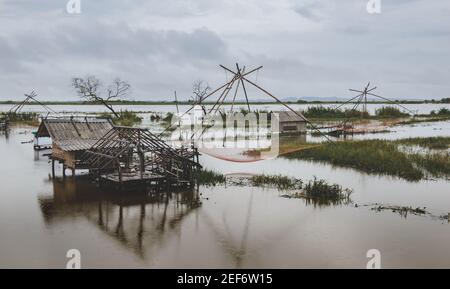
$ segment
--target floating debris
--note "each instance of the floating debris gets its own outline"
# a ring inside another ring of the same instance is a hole
[[[446,220],[450,222],[450,212],[444,215],[436,215],[428,211],[426,207],[420,207],[404,206],[392,205],[373,203],[375,204],[363,204],[361,205],[355,204],[355,208],[362,207],[370,207],[370,210],[377,212],[391,211],[393,213],[399,214],[401,217],[406,219],[408,215],[412,215],[424,217],[428,217],[435,220]]]

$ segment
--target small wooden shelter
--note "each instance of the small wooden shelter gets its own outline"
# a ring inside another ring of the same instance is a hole
[[[80,119],[70,118],[47,118],[42,120],[35,138],[50,137],[52,141],[52,152],[50,156],[52,163],[52,172],[54,176],[55,161],[63,163],[63,177],[67,168],[71,169],[74,175],[76,169],[86,169],[100,181],[116,184],[143,184],[147,185],[156,184],[172,185],[193,184],[195,170],[200,167],[198,160],[198,151],[194,149],[181,148],[177,149],[170,146],[157,136],[151,133],[148,129],[118,126],[114,126],[111,121],[106,119],[84,118]]]
[[[67,168],[72,169],[72,173],[77,169],[84,169],[89,168],[77,162],[77,161],[86,150],[90,148],[104,135],[114,127],[109,119],[83,118],[78,119],[74,118],[44,118],[41,123],[35,135],[36,139],[44,137],[50,137],[52,141],[52,152],[50,157],[54,166],[54,162],[57,161],[63,164],[63,171]]]
[[[307,121],[303,118],[301,117],[297,114],[291,111],[279,111],[274,114],[278,114],[279,128],[280,135],[281,134],[306,134],[307,130]]]

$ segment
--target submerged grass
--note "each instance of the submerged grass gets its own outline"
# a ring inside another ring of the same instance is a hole
[[[196,171],[194,176],[197,181],[198,184],[208,186],[214,186],[220,184],[224,184],[226,181],[226,177],[222,174],[214,171],[203,169],[199,169],[201,170]]]
[[[423,148],[434,149],[446,149],[450,148],[450,137],[428,137],[426,138],[413,138],[401,139],[394,141],[397,143],[407,145],[415,145],[419,146]]]
[[[137,115],[138,114],[132,111],[124,110],[120,112],[119,117],[113,119],[114,122],[120,125],[127,126],[132,126],[138,124],[140,124],[142,120],[142,118]]]
[[[108,118],[112,120],[114,124],[124,126],[133,126],[141,123],[142,119],[143,118],[139,117],[137,113],[133,111],[123,110],[118,113],[118,117],[115,117],[113,114],[105,112],[100,115],[101,118]]]
[[[39,114],[34,112],[0,112],[0,119],[4,119],[9,121],[11,122],[15,122],[27,124],[38,124],[39,120]]]
[[[413,165],[407,155],[399,150],[396,145],[387,141],[375,140],[367,140],[365,141],[354,141],[331,143],[327,143],[320,146],[292,153],[284,156],[289,159],[302,159],[326,162],[338,166],[354,168],[369,173],[376,173],[392,175],[415,181],[420,180],[423,176],[422,171]]]
[[[312,205],[322,207],[322,206],[341,205],[348,205],[352,203],[350,195],[353,192],[349,189],[343,189],[340,185],[336,184],[328,184],[325,180],[321,179],[314,178],[314,179],[303,185],[301,190],[289,195],[285,195],[285,197],[294,198],[299,198],[305,200],[306,205]]]
[[[412,139],[392,141],[377,140],[350,141],[331,143],[326,143],[320,146],[284,155],[283,157],[290,159],[300,159],[325,162],[337,166],[352,168],[368,173],[396,176],[411,181],[418,181],[428,176],[442,177],[450,175],[450,157],[448,153],[431,152],[426,154],[416,153],[407,153],[399,148],[399,144],[418,145],[430,148],[441,148],[446,145],[448,147],[449,138],[429,138],[425,139]]]
[[[251,182],[236,181],[231,183],[238,185],[250,185],[256,187],[270,187],[278,189],[280,191],[291,192],[282,196],[284,197],[291,198],[300,198],[306,200],[307,204],[321,205],[329,205],[346,204],[351,203],[350,196],[352,191],[348,189],[343,189],[340,185],[327,183],[326,180],[315,178],[305,183],[301,179],[280,175],[268,175],[265,174],[252,176],[250,179],[245,179]],[[197,183],[201,185],[212,186],[227,183],[226,177],[222,174],[213,171],[202,169],[197,172],[196,175]]]
[[[320,118],[331,119],[354,118],[369,118],[369,113],[365,112],[349,109],[340,110],[342,109],[335,109],[330,107],[318,106],[314,106],[308,108],[302,112],[305,117],[312,118]]]
[[[305,182],[299,179],[280,175],[258,175],[252,177],[251,181],[253,186],[262,187],[274,187],[282,191],[296,191],[283,195],[283,197],[304,199],[307,205],[311,204],[315,206],[328,206],[333,205],[348,204],[352,203],[350,196],[352,191],[349,189],[343,189],[339,184],[329,184],[326,180],[314,178],[315,179]]]
[[[412,160],[414,161],[416,165],[423,169],[427,175],[435,177],[445,177],[450,175],[450,154],[434,153],[430,153],[428,154],[415,154],[411,155]]]
[[[299,179],[280,175],[258,175],[252,177],[252,185],[259,187],[275,187],[279,190],[286,191],[290,191],[294,190],[295,192],[283,195],[283,197],[292,198],[300,198],[305,200],[307,204],[312,204],[315,206],[326,206],[344,204],[351,204],[350,194],[353,192],[349,189],[343,189],[339,184],[329,184],[326,180],[314,178],[315,179],[305,182]]]
[[[252,184],[255,186],[270,186],[275,187],[280,190],[301,189],[303,188],[303,183],[302,181],[298,179],[280,175],[258,175],[252,177]]]
[[[407,113],[402,112],[399,108],[388,106],[384,106],[375,110],[375,115],[379,117],[385,118],[385,117],[389,118],[396,117],[404,117],[410,115]]]
[[[396,123],[398,125],[411,125],[421,123],[437,122],[446,121],[450,120],[450,116],[430,115],[429,116],[425,116],[413,117],[410,119],[401,121]]]

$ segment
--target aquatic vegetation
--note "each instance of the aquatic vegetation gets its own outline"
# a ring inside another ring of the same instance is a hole
[[[305,182],[299,179],[280,175],[258,175],[252,177],[252,185],[255,186],[262,187],[266,186],[275,187],[279,190],[286,191],[295,191],[282,195],[282,197],[291,198],[297,198],[304,199],[307,205],[312,204],[315,206],[325,206],[347,204],[353,203],[352,202],[349,195],[353,192],[349,189],[345,189],[341,186],[337,184],[330,184],[326,182],[326,180],[314,178],[315,179]]]
[[[315,179],[310,181],[303,186],[303,192],[305,196],[310,197],[319,197],[336,198],[338,199],[343,198],[347,198],[351,194],[351,190],[347,189],[343,189],[341,185],[335,184],[328,184],[325,180],[321,179],[313,178]]]
[[[331,108],[331,107],[318,106],[308,107],[305,111],[302,112],[305,117],[312,118],[324,118],[328,119],[341,118],[368,118],[369,114],[366,112],[356,110],[348,109],[343,110]]]
[[[411,158],[417,166],[424,170],[426,175],[429,175],[435,177],[444,177],[450,175],[450,154],[446,153],[447,154],[439,153],[430,153],[426,154],[411,154]]]
[[[126,126],[133,126],[133,125],[141,123],[142,119],[142,118],[138,116],[135,112],[126,110],[120,112],[119,117],[115,118],[113,118],[113,121],[118,124]]]
[[[410,114],[406,113],[403,112],[399,109],[395,107],[385,106],[382,107],[377,109],[376,108],[375,114],[376,116],[381,117],[404,117],[409,115]]]
[[[450,120],[450,115],[447,116],[443,115],[439,115],[433,114],[435,115],[421,115],[417,117],[413,117],[407,120],[405,120],[395,123],[398,125],[408,125],[421,123],[436,122],[445,121]]]
[[[413,153],[407,153],[399,149],[398,145],[403,141],[368,140],[361,141],[350,141],[331,143],[325,143],[320,146],[309,148],[282,156],[289,159],[300,159],[324,162],[337,166],[352,168],[368,173],[396,176],[411,181],[418,181],[429,175],[438,177],[450,175],[450,157],[448,153],[429,153],[425,154]],[[449,140],[437,138],[429,138],[426,140],[421,141],[414,139],[405,140],[404,142],[408,144],[419,144],[430,147],[440,147]]]
[[[234,185],[242,186],[269,187],[275,188],[278,190],[288,192],[281,197],[292,198],[300,198],[305,200],[309,204],[324,206],[343,204],[348,204],[352,203],[350,198],[351,190],[342,188],[342,186],[335,184],[328,184],[325,180],[315,178],[307,182],[302,181],[301,179],[280,175],[256,175],[249,178],[245,177],[239,178],[229,182]],[[196,172],[195,176],[199,185],[213,186],[227,183],[227,178],[222,174],[212,171],[203,169]]]
[[[194,177],[199,185],[212,186],[214,186],[220,184],[225,184],[226,180],[226,178],[223,174],[213,171],[205,169],[199,169],[201,170],[197,170],[194,174]]]
[[[442,108],[436,113],[435,109],[434,111],[433,109],[430,113],[430,115],[446,116],[450,116],[450,110],[446,108]]]
[[[416,145],[424,148],[433,149],[448,149],[450,146],[450,137],[428,137],[424,138],[414,138],[400,139],[395,141],[396,143],[408,145]]]
[[[118,117],[112,115],[114,114],[110,113],[104,113],[100,114],[99,118],[110,118],[113,122],[114,124],[124,126],[133,126],[137,124],[141,124],[142,118],[138,116],[136,112],[132,111],[124,110],[118,114]]]
[[[379,212],[386,210],[389,210],[395,213],[397,213],[406,218],[407,214],[421,215],[428,214],[425,207],[421,208],[419,207],[415,208],[404,206],[393,206],[380,205],[373,207],[370,209]]]
[[[172,112],[168,112],[162,119],[162,121],[167,123],[170,124],[170,122],[171,122],[174,115]]]
[[[422,217],[426,217],[435,220],[445,221],[450,222],[450,212],[446,214],[442,215],[433,214],[433,213],[427,210],[427,207],[421,206],[417,207],[407,206],[392,205],[388,204],[373,203],[371,204],[360,204],[362,205],[355,204],[354,207],[359,208],[367,207],[372,211],[374,211],[378,213],[383,212],[391,212],[397,214],[401,217],[407,219],[408,215],[412,215]]]
[[[9,120],[9,121],[18,122],[27,122],[25,123],[34,122],[38,122],[39,118],[39,114],[34,112],[0,112],[0,118],[5,118]]]
[[[271,186],[275,187],[280,190],[298,189],[302,189],[303,187],[303,183],[301,180],[280,175],[257,175],[252,177],[252,184],[255,186]]]
[[[157,122],[161,120],[162,116],[160,114],[156,113],[152,114],[150,116],[150,121],[155,122]]]
[[[302,190],[293,194],[289,195],[289,197],[305,199],[306,205],[322,206],[339,205],[348,205],[352,203],[350,196],[352,192],[350,189],[343,189],[341,185],[335,184],[328,184],[325,180],[321,179],[314,178],[314,180],[311,180],[303,186]]]
[[[358,206],[359,205],[355,205],[355,207],[370,207],[370,210],[377,212],[391,211],[392,213],[396,213],[400,215],[402,218],[407,218],[408,214],[419,216],[424,216],[437,217],[432,214],[426,210],[426,207],[417,207],[413,208],[412,206],[400,206],[394,205],[380,204],[377,203],[373,204],[366,204]]]
[[[423,178],[423,172],[413,165],[409,157],[398,149],[396,145],[388,141],[376,140],[367,140],[363,141],[351,141],[331,143],[326,143],[320,146],[307,149],[282,156],[291,159],[301,159],[326,162],[336,166],[347,167],[357,169],[364,172],[371,173],[386,174],[400,177],[408,180],[417,181]]]

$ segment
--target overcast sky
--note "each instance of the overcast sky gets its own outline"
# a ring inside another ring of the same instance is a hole
[[[394,99],[450,97],[450,0],[381,0],[381,14],[369,14],[366,9],[367,0],[245,0],[116,0],[81,0],[81,15],[71,15],[66,12],[66,0],[0,0],[0,99],[22,99],[24,93],[35,90],[43,100],[74,100],[78,98],[70,84],[71,77],[94,74],[106,84],[116,76],[126,80],[133,86],[132,100],[172,100],[175,89],[181,98],[189,98],[193,81],[204,79],[214,88],[230,77],[217,65],[222,64],[232,67],[238,62],[248,68],[260,65],[265,66],[258,75],[257,82],[279,97],[347,97],[352,95],[347,89],[361,87],[369,80],[378,87],[377,93]],[[248,78],[256,81],[256,74]],[[261,95],[251,92],[259,100]]]

